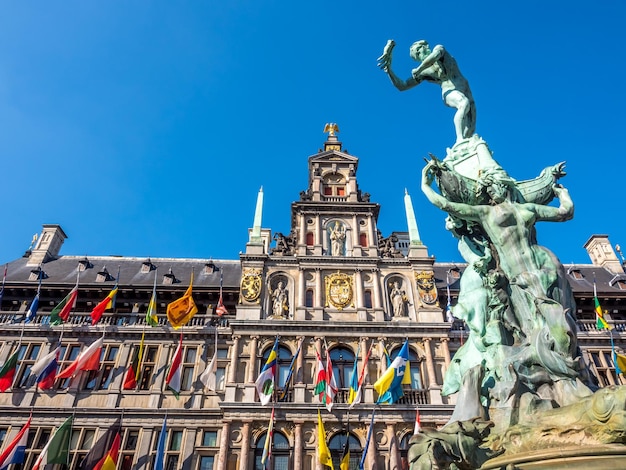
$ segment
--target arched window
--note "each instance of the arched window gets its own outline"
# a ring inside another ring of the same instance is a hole
[[[306,237],[306,245],[309,246],[313,246],[314,244],[314,234],[311,232],[307,232]]]
[[[413,390],[419,390],[423,389],[423,383],[421,375],[421,362],[419,358],[415,352],[409,347],[409,358],[411,377],[411,382],[410,386],[406,383],[403,388],[409,388]],[[393,349],[390,355],[391,361],[395,359],[400,351],[400,347]]]
[[[291,363],[292,355],[291,351],[287,347],[279,345],[277,349],[277,367],[275,380],[276,380],[275,388],[282,389],[285,387],[285,380],[287,379],[289,371],[289,367]],[[270,347],[264,352],[259,371],[260,372],[266,363],[272,348]],[[278,399],[277,395],[276,399]]]
[[[331,453],[334,468],[339,470],[341,461],[344,454],[346,441],[349,439],[350,462],[349,467],[350,470],[357,470],[362,456],[362,450],[360,442],[354,435],[350,433],[343,432],[335,434],[330,440],[328,446]]]
[[[339,389],[349,389],[351,376],[355,357],[353,352],[347,348],[339,346],[330,350],[330,355],[333,367],[333,374]]]
[[[359,238],[359,242],[361,247],[367,247],[367,234],[363,233],[360,233]]]
[[[305,306],[308,307],[313,307],[314,292],[312,289],[308,289],[306,290],[305,299]]]
[[[290,449],[288,440],[281,432],[273,432],[273,436],[271,450],[271,458],[266,461],[265,466],[261,463],[267,435],[267,431],[257,442],[255,450],[255,470],[288,470],[290,468]]]
[[[409,462],[408,455],[409,445],[409,441],[412,435],[408,433],[404,435],[400,441],[399,447],[401,464],[401,470],[409,470]]]

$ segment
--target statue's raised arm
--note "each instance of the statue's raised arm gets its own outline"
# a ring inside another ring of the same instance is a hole
[[[475,132],[476,122],[476,113],[475,104],[467,81],[460,71],[455,59],[441,45],[437,45],[431,50],[427,42],[423,40],[415,42],[410,48],[410,54],[413,59],[421,63],[417,68],[413,69],[410,77],[405,80],[400,79],[393,71],[391,67],[392,59],[392,52],[395,45],[394,40],[389,40],[384,48],[383,53],[378,59],[378,66],[387,73],[394,86],[401,91],[407,90],[414,87],[424,81],[435,83],[440,85],[442,89],[442,97],[444,104],[457,110],[454,117],[455,130],[457,143],[464,139],[470,138]]]

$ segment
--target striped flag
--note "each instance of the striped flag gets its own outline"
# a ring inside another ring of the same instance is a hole
[[[54,377],[57,379],[62,378],[69,378],[75,375],[80,371],[89,371],[98,370],[100,365],[100,358],[103,345],[104,336],[102,336],[81,353],[79,355],[74,361]]]
[[[295,372],[296,362],[300,352],[302,344],[302,339],[301,339],[298,346],[297,350],[292,359],[289,367],[289,371],[284,383],[283,388],[279,397],[279,401],[283,401],[287,398],[290,387],[291,380]]]
[[[7,360],[0,369],[0,392],[4,392],[12,386],[14,381],[17,368],[19,349],[19,347]]]
[[[183,340],[183,336],[181,331],[178,347],[175,351],[173,358],[171,366],[166,379],[166,384],[167,388],[171,390],[178,400],[180,394],[182,377],[182,360]]]
[[[220,268],[220,293],[218,303],[216,309],[216,315],[221,316],[225,314],[229,314],[223,303],[223,297],[222,293],[223,283],[223,274],[221,270]]]
[[[601,330],[604,329],[611,330],[612,328],[604,318],[604,313],[600,305],[597,295],[595,273],[594,274],[593,286],[594,292],[594,309],[596,316],[597,321],[596,324],[597,329]]]
[[[354,398],[350,403],[349,409],[354,408],[354,405],[360,403],[362,398],[362,391],[365,378],[367,371],[368,363],[371,353],[374,342],[373,344],[372,342],[369,348],[365,359],[358,380],[356,394]]]
[[[261,460],[261,464],[265,466],[266,462],[271,459],[272,448],[273,432],[273,428],[275,413],[275,408],[272,406],[272,410],[269,424]]]
[[[47,464],[62,464],[67,466],[69,462],[69,452],[71,432],[73,420],[73,416],[69,416],[66,420],[55,432],[45,446],[35,462],[33,468],[30,470],[43,470]]]
[[[264,406],[269,403],[273,395],[275,387],[275,379],[277,364],[277,360],[278,338],[276,338],[272,349],[264,366],[255,383],[256,388],[262,405]]]
[[[42,390],[47,390],[53,387],[58,367],[58,362],[60,351],[60,346],[59,346],[53,350],[34,364],[31,368],[30,372],[36,376],[37,387]]]
[[[157,270],[155,270],[154,282],[152,295],[150,300],[146,314],[146,322],[150,327],[158,326],[157,307],[156,280],[157,282]]]
[[[97,324],[106,310],[113,308],[114,303],[118,290],[117,283],[109,294],[100,302],[94,307],[91,313],[92,325]]]
[[[144,345],[145,331],[144,331],[141,338],[140,345],[135,349],[132,360],[126,373],[124,381],[122,387],[123,390],[134,390],[137,386],[139,380],[141,364],[143,359]]]
[[[32,416],[31,416],[15,437],[9,444],[0,456],[0,470],[6,470],[13,464],[20,464],[24,463],[26,450],[28,442],[28,437]]]
[[[72,310],[76,304],[78,292],[78,278],[77,283],[67,296],[51,311],[50,316],[50,325],[59,325],[67,321]]]
[[[414,434],[417,434],[421,432],[421,423],[420,419],[419,408],[417,408],[416,411],[415,425],[414,430]]]

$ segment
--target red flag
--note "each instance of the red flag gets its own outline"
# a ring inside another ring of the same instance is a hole
[[[228,314],[228,312],[223,303],[222,295],[220,294],[219,300],[216,308],[216,312],[218,316],[221,316],[225,314]]]
[[[92,325],[95,325],[100,320],[102,316],[105,311],[112,308],[115,297],[118,291],[118,287],[116,285],[104,300],[103,300],[94,307],[91,313]]]
[[[0,393],[5,391],[12,386],[15,376],[17,368],[18,356],[19,348],[9,357],[0,370]]]
[[[109,451],[103,458],[94,468],[94,470],[115,470],[117,464],[121,439],[119,432],[115,436],[113,442]]]
[[[75,375],[78,371],[85,370],[99,370],[100,358],[104,337],[97,340],[85,350],[68,366],[58,374],[56,375],[55,379],[62,378],[69,378]]]

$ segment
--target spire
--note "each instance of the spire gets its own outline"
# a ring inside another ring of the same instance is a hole
[[[253,228],[251,233],[249,243],[262,243],[261,234],[262,219],[263,197],[263,188],[261,185],[257,198],[256,208],[255,212]]]
[[[407,189],[405,187],[405,194],[404,199],[406,215],[409,233],[410,245],[422,245],[420,238],[417,224],[413,207],[411,198],[409,194]]]
[[[405,189],[405,193],[404,200],[410,241],[409,245],[408,258],[427,258],[428,254],[426,246],[422,242],[418,230],[417,224],[411,198],[406,188]]]

